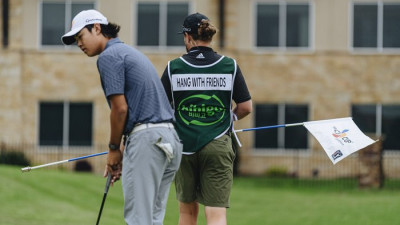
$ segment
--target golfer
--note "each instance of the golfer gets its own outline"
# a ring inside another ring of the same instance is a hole
[[[169,61],[161,79],[170,101],[174,107],[178,133],[183,142],[184,153],[181,164],[175,179],[177,200],[179,200],[179,225],[190,225],[197,224],[197,219],[200,203],[204,205],[207,224],[226,224],[226,210],[229,206],[229,201],[233,177],[233,165],[235,154],[232,148],[232,141],[231,137],[232,123],[234,119],[242,119],[252,111],[252,101],[243,76],[234,59],[215,53],[210,46],[213,36],[217,31],[206,16],[197,13],[188,16],[184,21],[182,31],[187,52],[188,53],[179,58]],[[232,111],[232,98],[236,104]]]
[[[63,44],[69,45],[76,42],[78,47],[87,55],[91,57],[98,55],[97,64],[103,90],[111,110],[110,119],[110,129],[109,150],[105,175],[112,173],[112,184],[119,179],[122,172],[122,185],[124,197],[124,215],[126,223],[130,225],[148,225],[163,224],[167,199],[170,185],[179,166],[181,158],[182,145],[174,128],[174,114],[155,69],[147,57],[132,47],[124,44],[117,36],[121,26],[108,22],[106,17],[96,10],[88,10],[81,12],[74,17],[71,30],[62,37]],[[123,136],[125,136],[126,142],[122,143]]]

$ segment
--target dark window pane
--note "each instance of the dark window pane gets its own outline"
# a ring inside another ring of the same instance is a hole
[[[278,105],[270,105],[266,104],[264,105],[256,105],[255,110],[255,123],[256,127],[268,126],[273,125],[277,125],[278,119],[277,115],[278,115]],[[277,148],[278,145],[277,140],[277,129],[265,129],[263,130],[259,130],[255,132],[255,148]]]
[[[257,5],[257,34],[256,45],[260,47],[279,47],[279,5],[275,5],[271,4],[272,5]]]
[[[400,47],[400,5],[386,5],[384,6],[383,19],[383,47],[396,48]]]
[[[354,13],[353,44],[354,47],[377,47],[377,5],[354,5]]]
[[[62,45],[61,37],[65,32],[65,4],[53,3],[43,3],[42,8],[42,45]]]
[[[168,3],[167,14],[167,45],[170,46],[183,46],[183,35],[179,35],[178,32],[182,31],[182,25],[185,18],[188,14],[189,10],[188,8],[188,4],[172,3]]]
[[[376,131],[376,105],[353,105],[352,108],[352,116],[353,120],[355,123],[360,129],[363,132],[371,135],[375,135]]]
[[[138,3],[138,11],[137,36],[137,45],[142,46],[158,46],[159,44],[159,4],[154,4]]]
[[[92,103],[70,103],[69,116],[69,145],[74,146],[92,146]]]
[[[307,47],[309,44],[309,5],[288,5],[287,8],[286,34],[286,46],[291,47]]]
[[[84,10],[93,9],[94,9],[94,4],[92,3],[85,3],[81,2],[83,3],[73,3],[71,6],[71,21],[75,15],[76,16],[79,12],[80,12]]]
[[[40,103],[40,110],[39,141],[39,145],[52,145],[61,146],[63,143],[63,103]]]
[[[307,131],[303,126],[296,126],[292,127],[285,128],[285,148],[296,149],[300,148],[304,149],[308,148],[308,144]],[[285,124],[298,123],[308,121],[308,105],[286,105],[285,112]]]
[[[387,105],[382,107],[382,133],[384,134],[383,147],[384,149],[391,150],[400,150],[400,134],[399,130],[400,124],[400,106],[398,105]]]

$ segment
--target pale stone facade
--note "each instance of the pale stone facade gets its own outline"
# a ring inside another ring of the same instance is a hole
[[[355,54],[349,48],[349,14],[350,0],[312,0],[312,48],[306,52],[274,51],[261,51],[253,48],[254,30],[254,1],[246,0],[225,0],[225,48],[219,49],[219,36],[214,41],[215,50],[236,59],[244,74],[253,99],[253,104],[264,103],[279,103],[283,102],[309,104],[311,120],[347,117],[351,115],[350,108],[352,103],[367,103],[400,104],[400,54]],[[94,102],[93,143],[106,146],[109,133],[109,110],[103,95],[96,66],[96,58],[89,58],[77,50],[41,47],[39,43],[39,29],[40,25],[39,0],[10,0],[10,20],[9,45],[7,49],[0,48],[0,141],[7,143],[12,142],[33,143],[34,152],[41,148],[37,146],[38,138],[38,105],[40,101],[81,101]],[[242,141],[240,171],[244,174],[263,174],[268,168],[278,165],[286,166],[289,171],[294,171],[293,154],[283,153],[279,150],[267,153],[253,149],[254,133],[248,132],[239,135]],[[135,43],[134,26],[132,20],[137,1],[125,0],[98,0],[96,5],[110,20],[123,26],[119,37],[128,44]],[[310,135],[311,150],[299,153],[297,160],[301,164],[313,164],[313,168],[319,168],[321,174],[329,174],[329,170],[333,168],[328,158],[313,157],[322,153],[320,146]],[[160,76],[168,61],[184,53],[184,47],[178,49],[166,50],[155,50],[139,48],[152,60]],[[218,0],[195,0],[190,2],[192,12],[201,12],[209,16],[215,24],[219,25]],[[235,124],[237,128],[248,128],[254,126],[253,115]],[[352,168],[357,160],[351,157],[343,161],[339,167]],[[83,152],[88,153],[106,151],[105,146],[103,150],[95,148]],[[310,176],[310,169],[299,174],[303,176]],[[45,159],[39,160],[35,163],[45,163]],[[0,28],[2,25],[2,16],[0,16]],[[400,157],[394,153],[390,157]],[[392,173],[400,174],[400,170]]]

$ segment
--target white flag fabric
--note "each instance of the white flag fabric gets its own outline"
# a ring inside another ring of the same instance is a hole
[[[357,126],[354,122],[351,117],[346,118],[341,118],[335,119],[305,122],[303,124],[312,135],[316,138],[323,148],[333,164],[335,164],[354,152],[366,147],[376,142],[370,138],[365,135]]]

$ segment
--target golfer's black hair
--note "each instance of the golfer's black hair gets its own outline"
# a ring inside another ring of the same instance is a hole
[[[112,23],[108,23],[107,25],[103,24],[100,24],[101,28],[101,32],[103,35],[104,36],[108,38],[116,38],[118,35],[119,30],[120,32],[120,26],[116,24]],[[92,27],[93,29],[94,24],[90,24],[85,26],[91,33]]]

